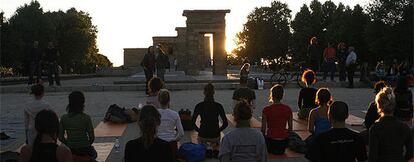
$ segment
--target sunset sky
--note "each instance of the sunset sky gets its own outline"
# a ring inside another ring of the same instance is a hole
[[[93,24],[97,26],[98,30],[98,36],[97,40],[99,52],[107,56],[115,66],[119,66],[123,64],[123,48],[145,48],[152,44],[152,36],[176,36],[175,27],[184,27],[186,18],[181,15],[184,9],[230,9],[231,11],[226,17],[226,30],[227,34],[226,47],[227,51],[231,51],[235,46],[234,40],[235,34],[241,30],[246,20],[246,16],[256,7],[269,6],[272,0],[146,0],[81,0],[38,0],[45,11],[49,11],[66,10],[72,7],[89,13],[92,18]],[[18,7],[26,3],[30,3],[31,0],[0,0],[0,11],[5,12],[5,18],[10,18]],[[292,11],[292,19],[304,3],[309,4],[311,0],[280,0],[286,2]],[[352,7],[357,4],[365,6],[370,0],[331,0],[336,4],[341,2]],[[323,3],[326,0],[318,0]]]

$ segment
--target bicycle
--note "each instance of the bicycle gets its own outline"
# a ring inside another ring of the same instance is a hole
[[[276,67],[278,66],[281,67],[280,70],[272,69],[274,71],[270,79],[270,82],[272,86],[277,83],[278,84],[286,85],[287,83],[288,82],[295,81],[300,88],[304,88],[305,86],[305,84],[301,81],[301,77],[303,73],[306,69],[304,67],[305,61],[299,62],[292,65],[294,66],[290,66],[291,64],[286,62],[280,61],[279,60],[279,65],[273,66]],[[286,69],[290,69],[290,71],[289,70]],[[293,69],[293,72],[290,72],[292,71]]]

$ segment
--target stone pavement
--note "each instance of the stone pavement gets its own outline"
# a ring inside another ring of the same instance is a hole
[[[14,138],[14,142],[7,143],[4,141],[0,141],[1,151],[8,149],[14,150],[24,142],[23,125],[23,110],[26,104],[33,99],[28,93],[0,93],[0,125],[1,131],[5,131]],[[144,103],[145,99],[145,94],[141,91],[138,92],[134,91],[124,92],[118,91],[116,92],[85,92],[86,102],[85,112],[91,116],[95,127],[102,120],[107,109],[112,104],[117,104],[122,107],[130,108],[136,106],[140,103]],[[329,88],[332,92],[334,100],[341,100],[346,102],[350,107],[350,113],[356,116],[363,117],[362,110],[366,110],[369,103],[373,100],[374,96],[373,90],[366,88],[357,88],[353,89],[339,88]],[[196,104],[203,100],[203,92],[200,90],[183,90],[181,91],[172,91],[171,98],[171,109],[178,110],[182,108],[193,110]],[[71,92],[59,92],[55,93],[46,93],[44,100],[50,103],[59,116],[64,114],[66,106],[68,102],[68,94]],[[232,109],[232,90],[216,90],[215,100],[224,105],[226,113],[231,113]],[[268,104],[268,99],[269,89],[263,90],[255,90],[257,98],[257,107],[254,111],[254,115],[258,120],[261,115],[261,111],[264,106]],[[283,102],[291,106],[292,110],[297,112],[297,99],[299,88],[286,88]],[[129,125],[120,140],[122,150],[125,145],[127,141],[139,136],[139,131],[134,123]],[[117,153],[112,150],[107,161],[116,162],[122,159],[122,151]],[[96,140],[96,143],[113,142],[115,138],[101,138]],[[304,161],[303,157],[298,159],[289,159],[289,161]],[[231,129],[229,128],[224,131],[227,132]]]

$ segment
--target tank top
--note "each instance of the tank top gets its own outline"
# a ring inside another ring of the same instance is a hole
[[[58,145],[54,143],[39,143],[36,148],[33,148],[32,155],[30,162],[58,162],[56,155],[56,152]],[[34,150],[35,149],[37,150]],[[33,156],[34,155],[36,156]]]
[[[330,130],[331,126],[331,124],[329,120],[327,119],[329,118],[319,116],[318,109],[320,108],[316,108],[315,110],[316,112],[316,116],[314,125],[315,127],[315,135],[318,135],[319,134],[327,131]]]

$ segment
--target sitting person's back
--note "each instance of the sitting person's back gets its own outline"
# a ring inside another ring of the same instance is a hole
[[[310,132],[315,135],[328,131],[331,127],[331,125],[328,119],[328,114],[327,116],[329,102],[333,101],[332,100],[331,95],[328,89],[326,88],[320,88],[317,93],[317,97],[316,99],[318,103],[319,107],[311,110],[310,115],[309,113],[308,128],[309,132]]]
[[[265,140],[262,134],[257,130],[250,127],[250,120],[252,116],[252,110],[249,104],[243,101],[237,104],[234,109],[233,115],[236,122],[236,128],[225,135],[222,140],[220,146],[219,158],[221,162],[235,161],[240,162],[244,161],[255,162],[262,162],[267,161],[267,152],[265,144]]]
[[[55,112],[46,109],[40,111],[35,118],[35,126],[38,133],[35,140],[33,144],[26,145],[21,149],[19,162],[72,162],[72,158],[71,151],[66,146],[62,145],[60,146],[56,144],[57,139],[57,135],[59,127],[59,120]]]
[[[345,125],[345,121],[348,116],[348,106],[343,102],[339,101],[335,101],[330,107],[329,114],[330,121],[332,122],[333,128],[326,132],[320,134],[316,137],[313,142],[308,149],[306,156],[310,161],[321,162],[355,162],[356,158],[359,161],[367,161],[367,156],[365,146],[362,138],[359,134],[348,129]]]
[[[240,87],[234,91],[232,98],[233,100],[234,106],[236,102],[243,100],[247,100],[248,102],[252,107],[253,108],[255,108],[255,101],[256,97],[255,92],[251,89],[247,87],[247,78],[240,78]]]
[[[392,88],[386,87],[381,92],[376,95],[376,102],[378,110],[381,114],[381,118],[375,123],[371,127],[369,131],[369,161],[400,162],[406,161],[410,160],[413,156],[413,143],[412,134],[410,128],[405,124],[399,121],[393,116],[393,112],[395,108],[395,97],[392,92]]]
[[[268,106],[263,109],[262,118],[262,132],[265,136],[266,141],[267,149],[270,153],[277,154],[284,154],[286,149],[288,145],[288,132],[292,130],[292,113],[291,108],[287,105],[281,103],[283,96],[284,91],[282,85],[276,85],[270,89],[271,95],[270,97],[273,104]],[[286,129],[286,125],[288,125],[288,129]]]
[[[156,136],[157,130],[157,126],[159,126],[161,122],[161,116],[157,109],[152,105],[145,105],[142,109],[140,113],[140,117],[138,123],[141,133],[141,137],[127,142],[124,153],[124,162],[135,162],[139,161],[148,162],[172,162],[174,161],[171,149],[169,143],[157,137]]]
[[[315,72],[309,69],[303,73],[301,79],[306,85],[306,87],[302,88],[299,93],[298,100],[298,106],[299,110],[298,115],[299,119],[305,119],[309,117],[309,113],[311,109],[318,107],[315,103],[315,101],[317,90],[316,88],[311,87],[316,81],[316,76]]]
[[[67,114],[62,115],[60,122],[61,127],[59,130],[59,140],[70,148],[73,154],[80,156],[88,156],[92,158],[92,159],[96,159],[97,155],[96,151],[92,145],[95,139],[93,127],[92,122],[90,116],[84,113],[85,98],[82,92],[78,91],[73,91],[69,96],[69,103],[67,107]]]
[[[26,138],[27,144],[33,144],[37,134],[37,132],[35,128],[35,118],[38,112],[45,109],[50,109],[50,105],[46,102],[43,99],[44,93],[44,89],[43,85],[39,84],[38,84],[31,87],[31,92],[34,96],[34,100],[30,103],[27,106],[24,110],[24,118],[25,124]]]
[[[146,99],[146,104],[151,104],[155,106],[156,108],[160,108],[161,106],[158,100],[158,94],[160,90],[164,87],[164,83],[163,82],[160,78],[156,77],[152,77],[154,78],[151,78],[148,84],[149,90],[149,94]]]

